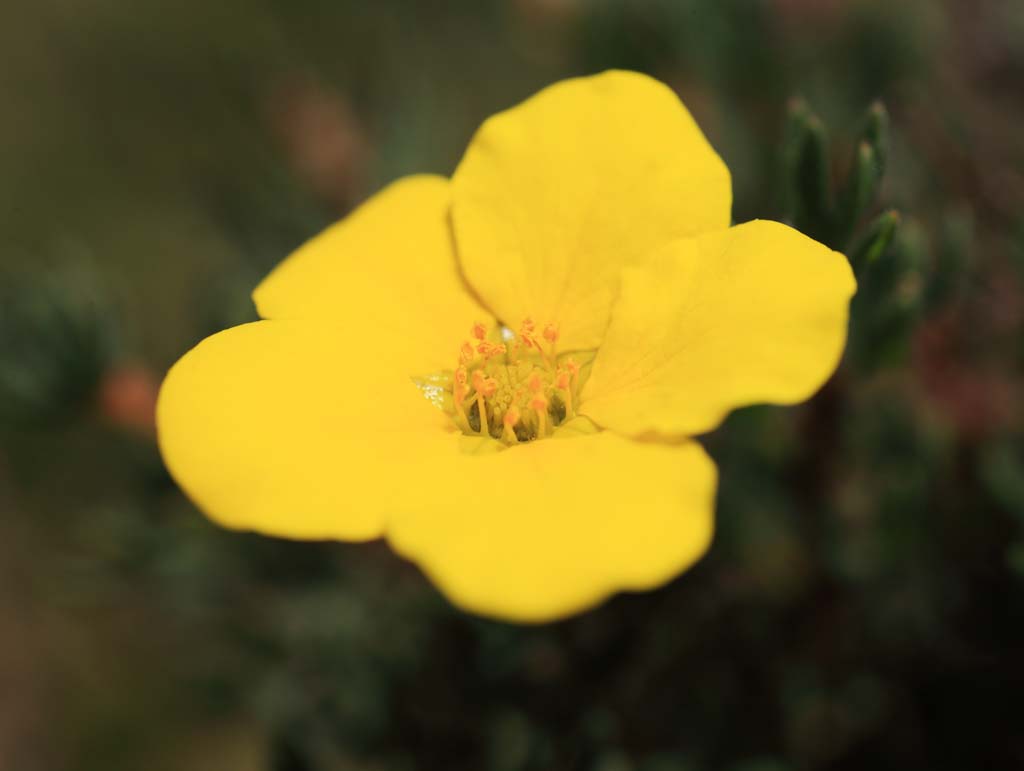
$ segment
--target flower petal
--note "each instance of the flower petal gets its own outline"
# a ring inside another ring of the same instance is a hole
[[[427,401],[407,375],[381,357],[373,345],[333,327],[301,321],[266,321],[235,327],[208,338],[181,359],[169,372],[159,397],[157,418],[161,451],[172,475],[200,508],[222,525],[292,538],[362,540],[382,535],[388,513],[414,500],[421,460],[454,449],[456,440],[447,417]]]
[[[636,436],[647,434],[692,435],[713,429],[732,408],[763,402],[789,404],[808,399],[835,370],[845,344],[849,300],[857,287],[846,258],[783,224],[755,220],[723,231],[676,242],[661,250],[648,265],[625,271],[620,299],[615,306],[608,332],[581,396],[580,412],[606,428]]]
[[[453,219],[459,257],[467,279],[487,305],[505,323],[515,328],[524,317],[561,324],[563,350],[595,348],[605,331],[621,268],[645,258],[655,247],[677,238],[727,227],[730,221],[731,187],[729,172],[671,89],[647,76],[631,72],[611,71],[595,76],[564,81],[545,89],[522,104],[487,120],[476,134],[453,178]]]
[[[459,344],[475,321],[489,321],[489,316],[470,295],[459,275],[453,249],[449,219],[450,193],[448,180],[438,176],[422,175],[404,178],[387,187],[341,221],[308,242],[279,265],[254,291],[253,297],[261,317],[270,319],[327,318],[390,342],[389,355],[403,358],[410,373],[422,374],[453,366]]]
[[[421,505],[390,521],[387,537],[396,551],[419,564],[455,605],[476,613],[518,622],[547,622],[587,609],[618,590],[644,590],[663,584],[697,560],[707,548],[712,534],[716,469],[697,442],[674,446],[636,442],[604,432],[533,442],[493,454],[458,458],[458,474],[445,490],[425,490]]]

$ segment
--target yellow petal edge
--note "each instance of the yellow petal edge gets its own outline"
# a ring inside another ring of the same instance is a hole
[[[388,540],[397,552],[418,563],[454,604],[473,613],[523,623],[549,622],[585,610],[620,590],[644,590],[659,586],[686,569],[705,552],[711,540],[717,473],[714,465],[697,442],[671,446],[635,442],[604,431],[600,433],[532,442],[496,454],[463,458],[455,465],[459,482],[450,487],[425,490],[421,505],[393,518],[388,528]]]
[[[460,342],[475,321],[487,321],[491,318],[470,295],[458,271],[450,227],[450,185],[447,179],[432,175],[409,176],[390,184],[345,218],[302,246],[269,274],[252,294],[261,317],[269,319],[321,319],[351,326],[354,333],[377,336],[388,345],[389,356],[404,361],[410,373],[424,374],[451,366]]]
[[[514,330],[525,317],[561,324],[563,350],[592,349],[600,343],[607,324],[621,268],[646,258],[652,249],[677,238],[725,228],[730,224],[731,186],[729,172],[676,95],[665,85],[638,72],[610,71],[599,75],[563,81],[544,89],[515,108],[489,118],[473,138],[452,179],[453,220],[458,254],[467,279],[490,309]]]
[[[846,341],[849,301],[857,287],[846,257],[778,222],[754,221],[727,230],[669,244],[642,267],[627,270],[607,334],[581,398],[580,412],[603,427],[628,435],[696,435],[716,427],[731,409],[757,403],[791,404],[805,400],[821,387],[838,365]]]
[[[162,386],[157,409],[159,445],[171,474],[194,502],[220,525],[288,538],[362,540],[382,537],[388,515],[423,496],[424,460],[454,448],[457,437],[446,417],[427,401],[405,373],[381,361],[373,378],[350,362],[373,358],[375,344],[324,322],[264,321],[235,327],[207,338],[174,365]]]

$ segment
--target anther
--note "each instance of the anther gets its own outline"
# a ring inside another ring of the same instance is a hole
[[[538,421],[538,430],[537,434],[538,438],[544,438],[547,433],[548,400],[542,394],[536,391],[530,401],[530,406],[536,413]]]
[[[505,344],[495,344],[485,340],[477,345],[476,351],[487,360],[488,360],[496,356],[505,354],[507,350]]]
[[[571,358],[569,358],[565,365],[571,376],[571,384],[574,391],[576,388],[580,369],[577,363]]]
[[[473,387],[476,392],[476,402],[478,409],[480,421],[480,434],[484,436],[489,435],[489,423],[486,408],[486,404],[485,399],[493,395],[498,387],[497,381],[493,378],[486,377],[482,370],[475,370],[472,375],[472,383]]]
[[[519,337],[525,347],[530,348],[535,348],[539,351],[540,347],[533,336],[535,331],[535,324],[531,317],[526,317],[520,326]]]
[[[523,345],[522,338],[516,338],[508,350],[508,359],[509,363],[514,364],[518,362]]]
[[[562,392],[565,404],[566,412],[566,420],[573,416],[573,399],[571,383],[572,377],[569,370],[563,369],[559,369],[555,381],[555,387]]]
[[[464,410],[463,404],[469,392],[467,369],[463,366],[459,366],[455,372],[455,382],[453,388],[453,400],[455,409],[459,420],[461,421],[460,426],[464,430],[469,430],[469,422]]]
[[[561,334],[557,323],[545,323],[541,328],[528,316],[522,322],[516,335],[503,328],[504,339],[491,338],[487,324],[479,322],[472,325],[468,335],[459,348],[459,359],[451,381],[453,407],[449,408],[453,420],[464,433],[492,436],[507,444],[547,437],[556,424],[572,417],[579,383],[579,368],[574,361],[558,362],[556,348]],[[475,410],[479,423],[469,422]]]
[[[518,440],[514,430],[519,421],[521,416],[518,408],[513,403],[506,412],[503,418],[503,439],[510,444],[516,443]]]

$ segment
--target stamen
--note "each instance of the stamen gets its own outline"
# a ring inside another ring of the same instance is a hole
[[[494,394],[497,389],[497,381],[493,378],[487,377],[482,370],[474,370],[472,377],[472,381],[473,387],[476,392],[476,399],[480,420],[480,429],[479,433],[483,436],[489,435],[489,424],[486,407],[486,399]]]
[[[556,325],[550,323],[545,326],[542,336],[551,344],[549,354],[534,335],[536,326],[532,319],[528,317],[521,324],[520,337],[526,347],[535,349],[539,354],[545,366],[549,371],[554,372],[555,368],[554,364],[555,342],[558,337],[558,329]]]
[[[580,368],[573,358],[569,358],[566,363],[566,367],[571,375],[571,383],[573,391],[577,390],[578,379]]]
[[[468,432],[470,428],[469,422],[464,410],[463,404],[469,392],[469,388],[467,382],[468,376],[465,366],[459,366],[455,372],[455,381],[453,389],[453,400],[455,409],[457,413],[457,423],[459,423],[459,427]]]
[[[548,401],[542,394],[538,393],[531,398],[530,405],[531,409],[535,410],[538,420],[538,438],[544,438],[547,434]]]
[[[451,380],[452,405],[449,409],[453,421],[464,433],[491,436],[509,445],[550,436],[556,427],[574,416],[580,381],[580,369],[572,358],[558,363],[556,347],[561,334],[557,323],[546,323],[541,332],[532,318],[526,317],[516,335],[503,335],[502,343],[483,323],[474,324],[459,349],[459,361]],[[471,420],[474,411],[479,422],[475,427]]]
[[[555,381],[555,387],[564,394],[564,399],[566,411],[566,419],[573,417],[573,397],[571,383],[571,376],[569,371],[564,369],[559,369]]]
[[[519,423],[521,415],[517,406],[513,403],[506,412],[503,419],[503,440],[510,444],[518,443],[518,438],[515,433],[515,426]]]
[[[549,404],[547,399],[543,393],[543,382],[539,373],[535,370],[529,377],[527,385],[532,395],[529,404],[530,408],[536,412],[538,421],[538,437],[544,437],[547,432],[547,412]]]
[[[508,357],[509,363],[515,364],[519,361],[521,352],[523,346],[523,342],[521,338],[516,338],[511,348],[508,353]]]
[[[534,348],[539,352],[543,353],[539,344],[534,336],[535,328],[535,323],[531,318],[527,317],[523,321],[520,327],[519,338],[526,348]]]
[[[486,340],[478,344],[476,350],[486,361],[498,355],[504,355],[507,351],[505,344],[494,344]]]

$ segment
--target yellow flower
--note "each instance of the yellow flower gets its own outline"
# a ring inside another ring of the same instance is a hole
[[[558,83],[481,126],[452,178],[414,176],[396,182],[284,261],[253,293],[262,321],[229,329],[202,342],[171,368],[157,405],[160,444],[170,472],[199,507],[224,526],[297,539],[387,540],[396,551],[417,563],[455,605],[477,613],[522,622],[548,621],[584,610],[619,590],[646,590],[670,580],[704,554],[712,535],[716,469],[693,436],[714,428],[732,408],[759,402],[790,404],[806,399],[830,376],[842,353],[854,280],[845,257],[783,225],[762,220],[730,227],[730,173],[670,89],[641,74],[614,71]]]

